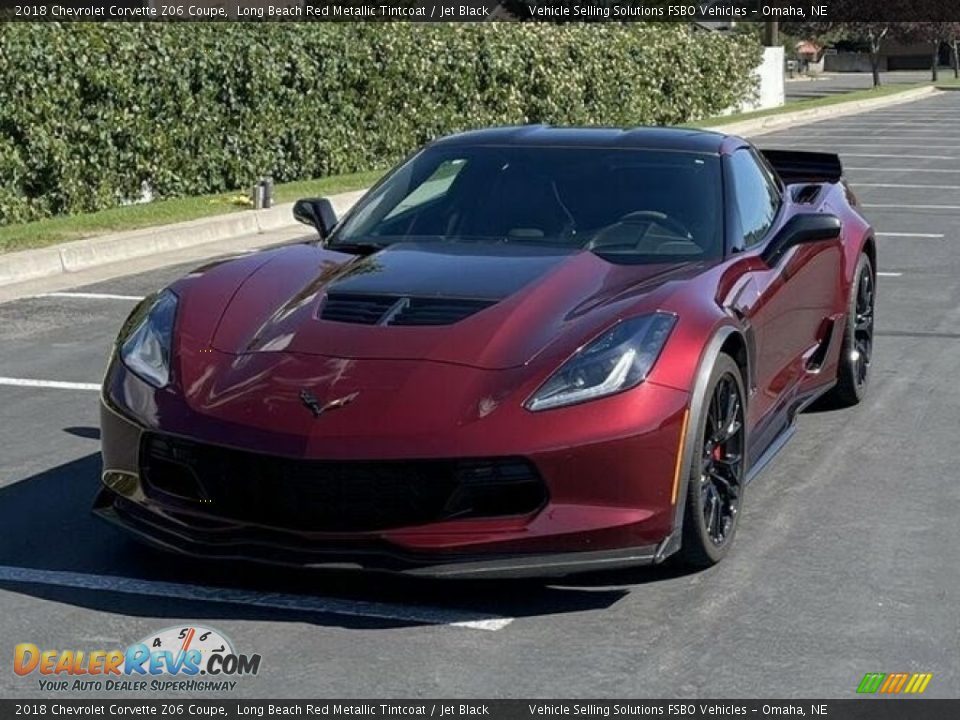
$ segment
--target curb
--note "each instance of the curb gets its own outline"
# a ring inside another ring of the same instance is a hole
[[[19,251],[0,255],[0,286],[66,273],[77,272],[89,268],[220,241],[239,236],[260,234],[297,225],[292,216],[293,203],[285,203],[265,210],[245,211],[156,227],[152,227],[95,237],[39,249]],[[365,191],[361,190],[339,194],[330,197],[339,216],[349,209]]]
[[[831,118],[856,114],[883,107],[911,102],[941,92],[931,85],[897,93],[883,97],[852,101],[791,112],[781,113],[748,120],[703,128],[712,131],[740,135],[759,135],[789,126],[794,126]]]
[[[216,242],[246,235],[261,234],[297,225],[292,216],[293,203],[285,203],[266,210],[250,210],[168,225],[99,236],[44,248],[0,254],[0,286],[88,269],[94,267]],[[778,114],[706,128],[711,131],[740,135],[759,135],[783,128],[910,102],[942,91],[931,85],[879,98],[874,98]],[[338,215],[342,216],[366,191],[360,190],[330,196]]]

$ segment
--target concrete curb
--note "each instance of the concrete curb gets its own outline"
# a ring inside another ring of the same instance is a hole
[[[857,114],[884,107],[907,103],[941,92],[933,86],[927,86],[882,97],[851,101],[791,112],[786,112],[737,122],[704,128],[708,130],[736,135],[760,135],[765,133],[831,118]]]
[[[234,237],[260,234],[297,225],[292,216],[292,202],[265,210],[240,212],[169,225],[100,236],[45,248],[0,254],[0,286],[87,269],[94,267],[221,241]],[[942,91],[930,86],[882,97],[778,114],[707,128],[714,131],[740,135],[759,135],[789,126],[793,127],[825,119],[864,112],[878,108],[911,102]],[[342,215],[361,197],[365,189],[331,196],[338,215]]]
[[[0,286],[65,273],[76,272],[93,267],[220,241],[234,237],[266,233],[297,224],[292,215],[293,203],[286,203],[264,210],[239,212],[157,227],[152,227],[95,237],[40,249],[21,251],[0,255]],[[356,191],[336,195],[331,197],[338,214],[345,213],[365,191]]]

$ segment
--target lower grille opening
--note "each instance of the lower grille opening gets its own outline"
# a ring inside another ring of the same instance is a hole
[[[186,465],[155,457],[146,469],[144,474],[151,487],[160,493],[182,500],[194,502],[200,502],[204,499],[201,487],[190,468]]]
[[[473,460],[347,461],[301,460],[230,449],[156,434],[146,434],[141,443],[140,461],[145,493],[162,503],[242,522],[301,531],[353,532],[382,530],[454,519],[523,515],[540,509],[547,501],[546,487],[531,462],[518,458]]]

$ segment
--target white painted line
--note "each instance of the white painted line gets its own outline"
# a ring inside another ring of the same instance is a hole
[[[955,124],[949,120],[955,120],[955,118],[943,117],[946,122],[942,125],[932,122],[909,122],[894,119],[890,121],[865,119],[860,122],[853,122],[836,120],[832,121],[826,119],[815,124],[806,125],[807,130],[842,129],[852,129],[862,127],[884,128],[885,127],[935,131],[939,129],[955,129]]]
[[[934,143],[934,139],[925,137],[906,136],[900,133],[892,134],[871,133],[861,130],[860,132],[840,133],[818,133],[814,135],[803,133],[805,134],[778,135],[777,139],[793,142],[831,140],[845,140],[860,139],[881,140],[892,142],[903,140],[921,140],[928,141],[926,147]],[[948,140],[960,140],[960,136],[954,135],[945,137],[941,132],[936,135]],[[939,143],[935,143],[939,148]]]
[[[915,159],[954,161],[958,159],[956,156],[943,156],[921,155],[897,154],[883,154],[861,153],[849,153],[845,152],[841,154],[844,157],[880,158]]]
[[[960,148],[960,145],[948,145],[937,143],[935,147],[931,148],[931,143],[918,144],[914,144],[894,142],[888,140],[884,144],[893,146],[898,148],[942,149],[949,149],[954,150]],[[829,142],[830,148],[839,147],[872,147],[876,146],[876,142],[855,143],[839,142]],[[806,137],[801,139],[793,140],[787,139],[792,145],[798,142],[801,144],[814,143],[812,144],[822,145],[821,139],[817,138]],[[898,157],[905,157],[901,155]]]
[[[900,272],[877,272],[876,275],[882,277],[899,277],[904,274]]]
[[[861,206],[867,208],[894,209],[917,210],[960,210],[960,205],[910,205],[900,204],[882,203],[878,204],[862,203]]]
[[[815,133],[819,136],[832,133],[844,134],[857,132],[861,133],[865,130],[881,133],[885,130],[900,132],[914,132],[928,134],[941,134],[956,130],[956,125],[952,123],[941,127],[919,123],[915,124],[897,123],[875,124],[866,123],[850,124],[835,124],[828,126],[824,125],[816,127],[808,125],[803,132],[790,130],[790,134],[798,135],[811,133]]]
[[[885,167],[863,167],[845,166],[845,170],[853,171],[872,172],[886,172],[895,173],[900,172],[923,173],[960,174],[960,169],[936,168],[900,167],[887,168]]]
[[[95,299],[120,300],[138,301],[143,299],[143,296],[138,296],[102,293],[70,292],[52,292],[43,294],[36,297],[55,297],[64,298]]]
[[[922,233],[900,232],[877,232],[876,235],[883,237],[905,237],[928,238],[943,238],[945,234],[939,233]]]
[[[44,388],[66,389],[90,391],[100,391],[101,384],[91,383],[85,383],[54,381],[4,377],[0,377],[0,386],[14,386]]]
[[[879,188],[919,189],[960,190],[960,186],[956,185],[917,184],[876,183],[862,182],[858,182],[854,184],[858,188],[866,187]]]
[[[0,581],[26,583],[126,594],[216,603],[236,604],[256,607],[345,616],[383,619],[432,625],[445,625],[479,630],[498,631],[512,623],[513,618],[475,613],[469,611],[425,606],[392,604],[378,602],[281,593],[274,593],[129,578],[124,577],[6,566],[0,566]]]

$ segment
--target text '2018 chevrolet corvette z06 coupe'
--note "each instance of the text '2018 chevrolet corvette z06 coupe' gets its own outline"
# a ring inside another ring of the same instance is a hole
[[[354,567],[439,576],[551,575],[659,562],[673,555],[702,568],[726,556],[736,532],[748,483],[789,437],[799,410],[827,392],[837,404],[856,404],[864,394],[871,361],[876,257],[872,229],[860,214],[836,155],[756,149],[742,138],[697,130],[656,128],[614,129],[529,126],[467,132],[434,141],[391,172],[338,221],[328,200],[301,200],[293,214],[318,229],[320,241],[288,245],[204,266],[141,302],[122,327],[104,382],[102,397],[103,474],[94,512],[155,546],[194,556],[310,567]]]

